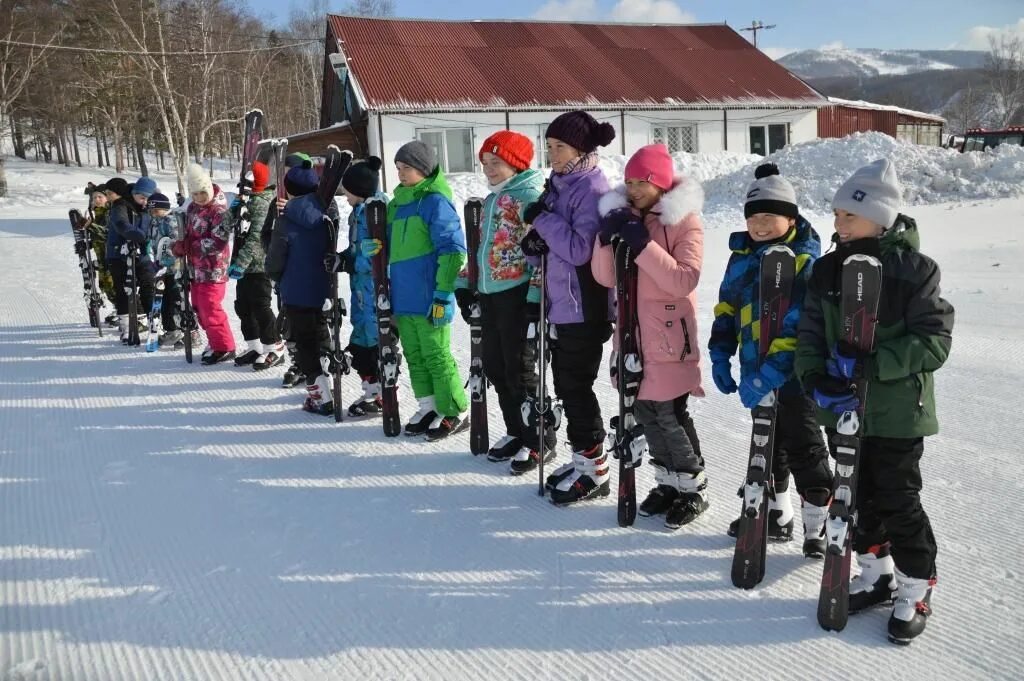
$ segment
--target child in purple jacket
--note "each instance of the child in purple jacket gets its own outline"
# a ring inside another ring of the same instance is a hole
[[[559,115],[545,131],[552,172],[543,195],[524,211],[524,222],[533,226],[520,245],[535,266],[540,264],[540,256],[546,255],[545,280],[547,312],[555,393],[562,401],[573,459],[546,479],[552,502],[561,505],[609,495],[609,461],[602,447],[606,436],[599,404],[593,389],[602,360],[604,343],[611,337],[611,291],[595,281],[589,265],[600,226],[598,203],[601,196],[609,191],[609,185],[598,165],[597,147],[608,145],[615,137],[614,128],[579,110]],[[554,458],[554,452],[545,452],[545,461]]]

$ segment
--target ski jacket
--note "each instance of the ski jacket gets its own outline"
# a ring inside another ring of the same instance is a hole
[[[729,245],[732,250],[720,288],[718,302],[714,309],[715,317],[708,346],[712,362],[729,361],[738,349],[741,379],[753,378],[760,370],[769,375],[785,394],[798,394],[800,390],[793,371],[794,353],[797,341],[797,330],[812,264],[821,253],[820,238],[809,222],[801,216],[794,227],[780,240],[768,242],[753,242],[747,231],[735,232],[730,236]],[[788,246],[796,256],[794,280],[788,309],[778,335],[772,342],[762,364],[760,360],[759,279],[761,258],[768,248],[779,243]]]
[[[479,250],[476,254],[479,272],[477,286],[479,292],[483,294],[500,293],[517,287],[529,281],[533,284],[528,288],[527,301],[535,303],[540,303],[539,278],[534,278],[535,269],[527,260],[519,244],[529,228],[523,221],[523,213],[526,207],[538,200],[543,190],[544,179],[542,173],[534,169],[529,169],[514,175],[500,191],[491,193],[485,198],[481,218],[481,234]],[[456,284],[457,288],[468,288],[468,270],[463,269]]]
[[[673,187],[642,217],[651,240],[635,260],[637,268],[637,328],[644,372],[638,395],[638,399],[665,402],[687,394],[702,396],[696,289],[700,276],[703,258],[703,226],[700,215],[703,203],[703,189],[692,179],[676,178]],[[614,247],[604,246],[596,239],[591,266],[595,280],[603,286],[614,288],[616,282]],[[624,185],[602,197],[598,208],[602,217],[617,209],[629,206]]]
[[[432,303],[434,290],[453,292],[458,274],[465,261],[466,251],[465,239],[459,218],[452,203],[452,191],[439,167],[434,173],[413,187],[398,186],[388,207],[388,256],[393,314],[426,316]]]
[[[131,241],[139,245],[141,251],[147,237],[141,225],[141,210],[130,196],[128,197],[121,197],[113,203],[108,216],[108,226],[106,248],[106,260],[125,260],[126,256],[121,253],[122,247],[126,241]]]
[[[350,344],[366,347],[375,347],[378,342],[378,335],[375,300],[375,282],[373,278],[372,259],[362,255],[360,244],[362,240],[372,238],[366,218],[365,203],[360,203],[352,209],[348,219],[349,231],[349,246],[341,253],[344,264],[344,270],[350,273],[350,285],[351,295],[350,316],[353,329],[350,338]],[[379,192],[373,197],[387,201],[387,196]]]
[[[879,257],[882,267],[882,282],[877,319],[874,350],[865,362],[865,373],[869,380],[862,433],[867,436],[902,438],[924,437],[939,432],[935,406],[933,372],[942,367],[950,352],[955,309],[940,294],[940,271],[937,264],[919,251],[919,234],[916,223],[910,218],[901,215],[894,226],[878,239],[863,239],[838,246],[836,251],[825,255],[815,264],[808,287],[796,350],[796,371],[805,386],[812,387],[816,378],[826,373],[825,362],[842,331],[840,300],[842,262],[852,253],[866,253]],[[832,413],[818,410],[819,424],[835,429],[837,417]]]
[[[250,219],[250,228],[242,244],[233,258],[231,263],[242,267],[246,274],[259,273],[264,273],[266,253],[263,245],[262,232],[267,226],[267,219],[271,206],[276,197],[276,189],[271,186],[258,193],[253,194],[248,200],[248,208]],[[239,220],[237,211],[229,210],[226,219],[227,230],[235,235]]]
[[[185,232],[181,241],[176,242],[172,250],[177,257],[188,255],[193,281],[197,283],[223,283],[227,281],[227,274],[231,253],[231,234],[226,225],[227,203],[225,196],[218,186],[213,185],[214,195],[210,202],[203,206],[190,202],[186,210]]]
[[[174,214],[170,213],[162,218],[157,218],[147,213],[142,218],[142,227],[147,236],[145,255],[145,261],[151,264],[155,272],[162,266],[158,261],[156,250],[161,239],[168,237],[172,243],[181,239],[178,228],[178,221]]]
[[[330,292],[328,275],[323,266],[324,257],[333,248],[323,206],[314,192],[290,200],[275,225],[272,243],[266,259],[266,274],[278,281],[282,304],[301,307],[321,309]]]
[[[546,210],[534,220],[533,227],[549,246],[549,252],[546,257],[547,267],[544,273],[548,322],[555,324],[566,324],[586,322],[605,322],[614,318],[612,307],[612,291],[598,283],[594,278],[590,264],[600,225],[598,205],[601,196],[609,191],[609,185],[602,171],[597,167],[583,172],[551,175],[544,193],[538,200],[544,204]],[[535,267],[540,265],[540,258],[531,256],[527,260]]]

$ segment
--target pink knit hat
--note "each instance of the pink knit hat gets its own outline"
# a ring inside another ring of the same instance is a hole
[[[666,146],[662,144],[652,144],[641,148],[631,157],[625,167],[624,180],[645,180],[665,191],[672,188],[674,181],[674,164]]]

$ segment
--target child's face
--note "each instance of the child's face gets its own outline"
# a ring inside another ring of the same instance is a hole
[[[865,218],[841,209],[835,209],[834,226],[841,243],[844,243],[866,238],[877,238],[883,233],[883,227]]]
[[[768,213],[757,213],[746,219],[748,233],[753,240],[757,242],[773,241],[782,237],[795,225],[795,220],[787,217]]]
[[[92,195],[93,203],[93,207],[104,207],[107,203],[107,196],[102,192],[96,192]]]
[[[580,151],[560,140],[548,137],[546,140],[549,162],[553,171],[557,173],[563,172],[568,164],[572,161],[581,157],[582,155]]]
[[[484,173],[490,185],[496,185],[509,179],[516,174],[516,170],[512,166],[496,155],[489,152],[484,152],[481,158],[481,162]]]
[[[210,202],[211,198],[207,192],[203,191],[198,191],[191,194],[192,201],[196,204],[200,206],[204,206]]]
[[[350,207],[354,207],[364,202],[364,199],[351,193],[347,189],[342,188],[345,197]]]
[[[136,204],[144,207],[148,201],[148,197],[141,194],[133,193],[132,197]]]
[[[426,178],[419,170],[412,167],[401,162],[396,162],[396,166],[400,182],[403,186],[410,187],[417,185]]]
[[[626,180],[627,195],[632,206],[638,210],[644,211],[653,207],[660,199],[663,193],[660,188],[645,180],[634,179]]]
[[[104,194],[108,201],[113,202],[117,201],[118,195],[114,192],[110,190],[105,190]]]
[[[168,209],[160,208],[152,208],[149,212],[152,217],[158,218],[162,218],[168,215],[170,211]]]

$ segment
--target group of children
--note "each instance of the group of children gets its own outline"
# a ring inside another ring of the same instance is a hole
[[[451,349],[451,324],[457,306],[465,319],[480,310],[484,373],[497,394],[506,432],[488,451],[489,461],[509,463],[511,474],[520,475],[555,457],[555,423],[542,436],[535,427],[538,391],[537,321],[545,305],[554,393],[562,408],[571,458],[545,481],[554,503],[564,506],[611,493],[605,422],[594,388],[614,318],[614,246],[620,239],[629,245],[637,268],[637,329],[644,372],[634,411],[646,438],[656,484],[639,507],[640,516],[665,516],[665,526],[675,530],[699,518],[708,508],[706,464],[688,402],[703,395],[696,291],[703,266],[702,190],[695,181],[678,175],[664,145],[643,146],[626,164],[623,185],[612,189],[599,166],[597,150],[615,139],[614,128],[579,110],[558,116],[545,131],[551,177],[533,169],[532,140],[514,131],[499,131],[483,142],[478,155],[491,191],[482,205],[476,287],[466,285],[466,238],[434,150],[417,140],[402,146],[394,158],[400,182],[387,206],[387,240],[374,239],[367,226],[365,201],[386,198],[377,187],[382,161],[374,157],[350,165],[340,182],[351,210],[347,249],[324,257],[334,205],[323,206],[315,193],[318,177],[305,160],[286,174],[287,200],[278,202],[265,262],[252,239],[231,260],[229,213],[221,193],[196,166],[189,174],[191,197],[184,233],[172,250],[194,267],[193,300],[210,340],[211,363],[234,357],[233,341],[221,305],[227,276],[240,279],[237,308],[252,355],[280,342],[267,311],[273,281],[277,283],[295,359],[307,385],[304,409],[329,414],[335,398],[326,374],[338,353],[329,351],[324,310],[331,275],[350,274],[352,333],[347,349],[364,392],[348,409],[353,416],[378,414],[381,408],[372,259],[384,249],[391,281],[391,307],[417,406],[404,434],[437,440],[467,427],[467,397]],[[923,631],[936,574],[936,543],[920,498],[923,437],[937,432],[932,374],[943,365],[950,348],[954,310],[939,294],[939,267],[920,251],[915,221],[900,213],[901,191],[893,165],[883,159],[857,171],[834,195],[836,248],[822,257],[820,237],[800,211],[795,190],[772,163],[758,167],[744,202],[746,229],[730,236],[731,253],[721,285],[708,345],[714,386],[752,410],[772,390],[778,399],[767,532],[773,540],[791,540],[796,518],[789,494],[790,474],[800,495],[805,557],[824,557],[824,530],[833,482],[828,455],[838,416],[859,406],[854,382],[869,379],[857,489],[858,517],[853,543],[861,573],[851,581],[850,611],[896,601],[889,623],[890,639],[904,644]],[[884,274],[874,350],[867,354],[842,341],[839,302],[842,262],[856,252],[878,257]],[[763,253],[781,243],[796,254],[796,276],[787,314],[765,356],[760,351],[758,271]],[[112,179],[107,263],[116,283],[123,280],[119,241],[134,238],[128,226],[145,205],[161,220],[153,187],[142,178],[133,186]],[[271,204],[269,189],[257,178],[249,204],[257,222]],[[730,364],[739,355],[739,382]]]

